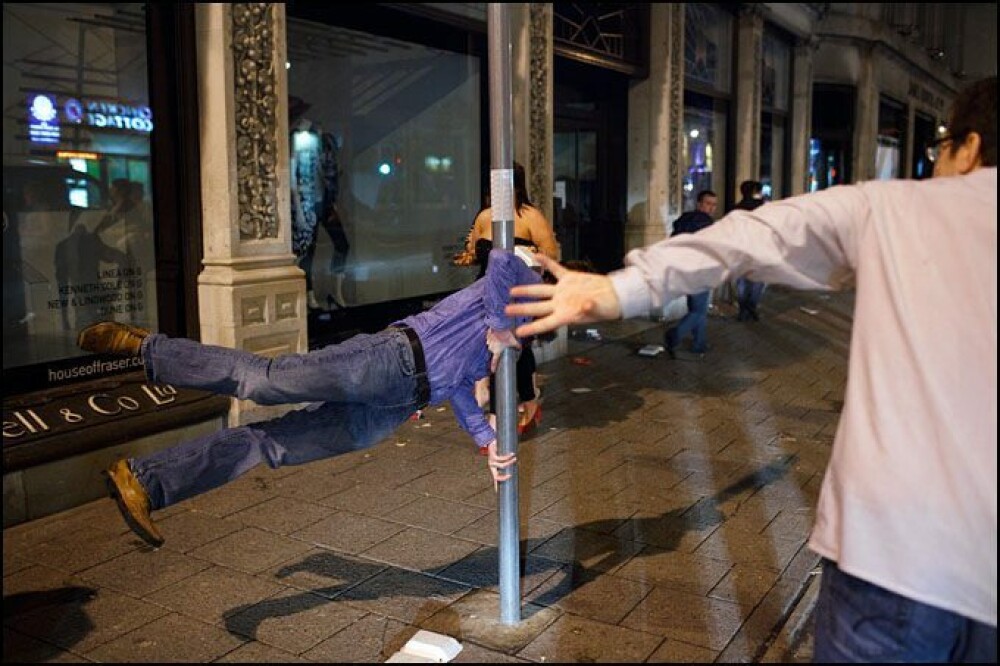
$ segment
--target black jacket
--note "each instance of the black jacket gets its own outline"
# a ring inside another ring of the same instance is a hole
[[[683,213],[674,223],[671,236],[686,233],[694,233],[711,225],[714,221],[712,217],[705,213],[697,210]]]

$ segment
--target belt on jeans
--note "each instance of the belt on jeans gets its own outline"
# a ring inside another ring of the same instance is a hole
[[[430,390],[425,357],[423,350],[422,344],[417,334],[410,326],[403,324],[393,324],[390,328],[402,331],[408,339],[410,344],[414,360],[415,371],[415,375],[417,383],[417,393],[416,397],[418,405],[418,409],[422,409],[429,404],[430,396]]]

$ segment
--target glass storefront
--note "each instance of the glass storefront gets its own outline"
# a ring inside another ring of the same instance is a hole
[[[682,211],[694,210],[698,192],[708,189],[715,191],[724,204],[726,197],[726,160],[729,98],[732,88],[731,50],[733,42],[734,21],[731,14],[717,5],[688,2],[685,6],[685,23],[684,64],[685,68],[683,181],[682,186]]]
[[[907,131],[906,107],[901,103],[884,95],[880,96],[878,122],[878,132],[876,150],[875,178],[881,180],[899,178],[903,176],[904,150],[904,144]]]
[[[853,86],[825,84],[814,84],[813,89],[813,109],[809,156],[808,191],[813,192],[837,185],[852,182],[851,163],[853,156],[853,136],[856,92]]]
[[[725,200],[725,168],[727,125],[726,104],[710,97],[687,91],[685,93],[683,152],[685,171],[683,175],[683,211],[691,211],[695,209],[698,193],[704,190],[714,190],[721,200]]]
[[[153,329],[158,328],[155,241],[149,142],[155,121],[149,103],[145,5],[139,3],[33,4],[3,4],[4,65],[3,214],[4,253],[3,364],[5,374],[31,366],[43,366],[51,386],[130,368],[129,362],[98,363],[75,346],[78,329],[97,320],[113,320]]]
[[[933,176],[933,164],[927,157],[925,148],[938,136],[937,124],[932,116],[916,111],[914,118],[913,149],[913,159],[911,167],[911,178],[918,180],[925,179]]]
[[[337,310],[454,291],[471,283],[475,272],[452,265],[451,258],[461,247],[482,199],[481,110],[481,72],[480,57],[289,15],[288,22],[288,70],[293,250],[306,274],[312,310]]]
[[[789,159],[786,132],[788,118],[791,77],[791,45],[772,30],[766,28],[763,39],[763,49],[761,101],[762,108],[760,146],[760,180],[763,184],[764,197],[768,200],[787,196],[786,170]]]

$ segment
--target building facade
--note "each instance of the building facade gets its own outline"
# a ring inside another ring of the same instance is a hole
[[[268,355],[297,352],[378,328],[472,282],[475,271],[452,264],[489,185],[489,116],[485,3],[356,4],[329,9],[293,2],[284,4],[4,4],[4,525],[31,520],[105,495],[100,471],[119,456],[154,450],[218,427],[270,417],[278,410],[167,386],[148,386],[135,363],[83,354],[75,346],[76,330],[94,320],[111,319]],[[526,169],[530,194],[553,224],[565,259],[588,259],[601,271],[616,269],[629,249],[660,240],[701,189],[715,189],[725,210],[735,203],[740,180],[761,179],[772,199],[870,178],[924,178],[930,173],[921,148],[935,136],[953,97],[965,81],[996,73],[996,5],[772,3],[512,3],[514,156]],[[542,361],[565,354],[565,333],[540,349]]]

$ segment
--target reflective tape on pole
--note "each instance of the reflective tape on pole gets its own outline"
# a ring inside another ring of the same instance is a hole
[[[491,210],[493,229],[494,246],[505,250],[512,251],[514,246],[513,236],[514,204],[513,179],[513,168],[495,168],[490,171],[491,189]]]

